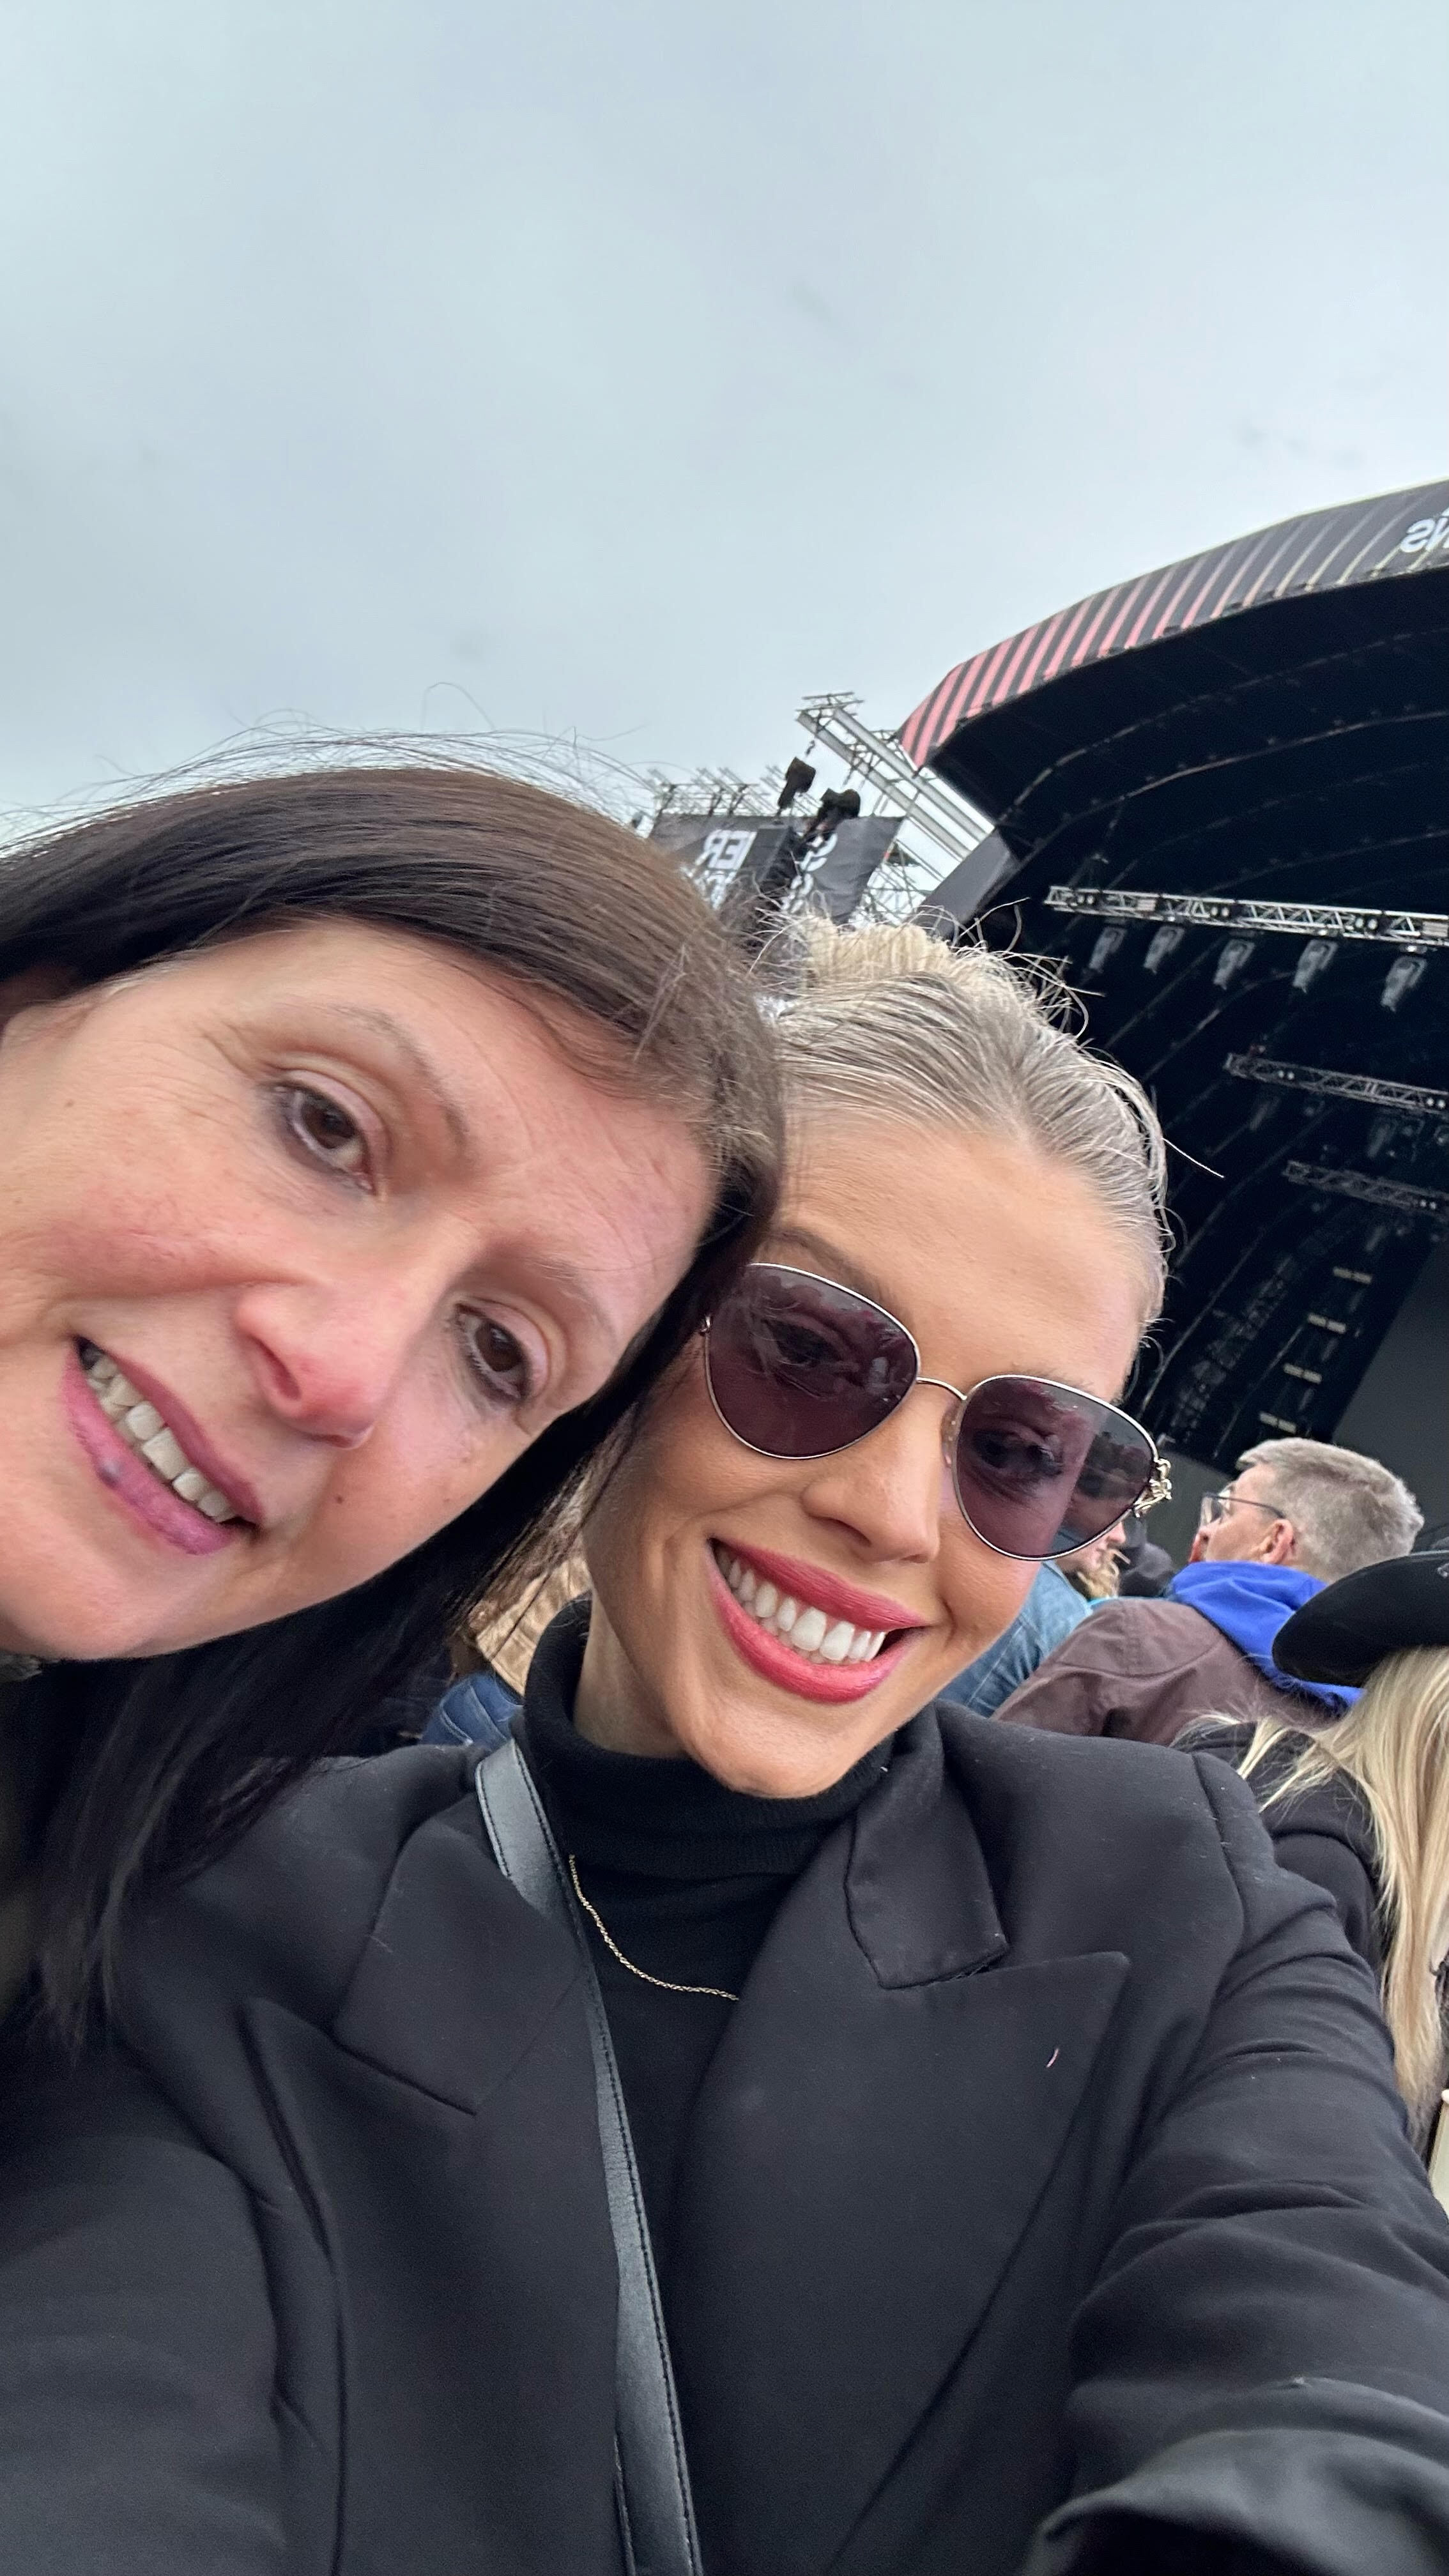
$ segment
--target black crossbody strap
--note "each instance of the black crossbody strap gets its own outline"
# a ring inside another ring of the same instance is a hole
[[[530,1905],[568,1935],[579,1954],[594,2066],[600,2135],[619,2280],[616,2412],[616,2452],[621,2525],[632,2576],[703,2576],[676,2393],[637,2166],[602,1996],[571,1887],[521,1748],[511,1739],[480,1762],[475,1777],[483,1823],[500,1869]]]

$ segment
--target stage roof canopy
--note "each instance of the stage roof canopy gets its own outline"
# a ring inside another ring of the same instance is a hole
[[[1182,1241],[1167,1324],[1135,1390],[1159,1433],[1195,1455],[1230,1466],[1238,1448],[1280,1429],[1329,1438],[1431,1245],[1449,1224],[1449,482],[1288,521],[1083,600],[956,667],[909,718],[901,740],[993,817],[997,831],[932,899],[947,915],[982,918],[989,939],[1057,957],[1088,1002],[1091,1036],[1149,1083],[1177,1145],[1175,1201]]]

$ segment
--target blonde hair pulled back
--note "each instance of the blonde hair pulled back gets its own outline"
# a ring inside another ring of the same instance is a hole
[[[788,1118],[828,1114],[963,1128],[1017,1142],[1070,1168],[1092,1191],[1142,1272],[1145,1324],[1159,1311],[1165,1279],[1165,1148],[1155,1111],[1134,1077],[1089,1050],[1065,1021],[1076,1005],[1065,987],[1048,975],[973,943],[956,948],[918,924],[842,928],[808,915],[793,926],[770,960],[787,990],[774,1015],[783,1056]]]

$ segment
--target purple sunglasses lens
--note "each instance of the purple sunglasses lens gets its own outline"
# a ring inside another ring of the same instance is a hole
[[[768,1455],[799,1458],[829,1454],[863,1437],[895,1410],[916,1380],[915,1350],[902,1328],[871,1303],[843,1287],[769,1264],[755,1264],[710,1321],[705,1359],[714,1402],[727,1427],[748,1445]]]
[[[991,1547],[1022,1558],[1044,1558],[1069,1552],[1102,1535],[1134,1507],[1150,1478],[1155,1454],[1147,1435],[1127,1414],[1101,1400],[1043,1379],[1003,1377],[984,1382],[968,1399],[959,1428],[953,1465],[957,1495],[966,1518]]]

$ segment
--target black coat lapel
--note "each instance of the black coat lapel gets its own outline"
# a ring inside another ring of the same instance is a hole
[[[732,2576],[806,2576],[828,2564],[973,2334],[1057,2158],[1127,1969],[1118,1955],[1016,1962],[1008,1958],[978,1839],[958,1791],[943,1787],[939,1732],[929,1716],[911,1728],[884,1787],[824,1848],[783,1907],[701,2089],[681,2179],[669,2301],[687,2435],[701,2491],[730,2501],[738,2526],[704,2532],[707,2561]]]

